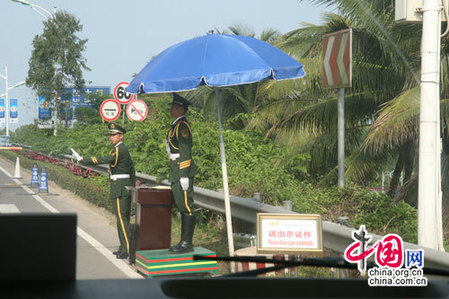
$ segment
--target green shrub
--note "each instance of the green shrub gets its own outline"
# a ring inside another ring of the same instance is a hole
[[[228,171],[229,187],[233,195],[244,197],[251,197],[254,192],[262,193],[264,203],[279,205],[285,200],[294,200],[303,184],[296,179],[306,173],[305,164],[309,159],[308,153],[291,156],[288,149],[278,146],[269,140],[265,141],[260,133],[248,131],[224,130],[224,137]],[[131,153],[137,171],[155,176],[160,179],[166,179],[168,175],[168,160],[165,148],[165,140],[167,132],[173,121],[169,115],[168,103],[172,100],[167,95],[157,98],[145,99],[149,107],[149,116],[142,122],[132,122],[126,121],[124,125],[127,130],[124,141]],[[51,130],[39,130],[33,125],[21,127],[13,138],[13,142],[30,145],[34,151],[39,151],[54,155],[71,154],[70,148],[74,148],[82,155],[95,155],[99,156],[108,154],[111,148],[107,135],[107,129],[105,124],[76,125],[73,129],[60,129],[57,136],[53,136]],[[198,169],[198,174],[195,178],[195,185],[214,190],[223,188],[220,149],[219,144],[220,138],[217,122],[206,121],[198,112],[191,110],[187,116],[191,124],[194,141],[193,157]]]
[[[223,136],[225,144],[230,194],[250,198],[256,192],[261,193],[264,204],[281,205],[285,200],[292,201],[294,212],[321,214],[324,219],[336,222],[338,216],[349,216],[352,226],[357,227],[361,224],[365,224],[368,230],[382,234],[396,232],[405,240],[416,241],[416,210],[402,202],[395,203],[385,196],[350,185],[343,188],[318,188],[303,179],[307,177],[306,164],[310,161],[310,157],[306,152],[293,155],[289,148],[279,146],[270,140],[264,140],[262,133],[252,131],[223,129]],[[155,176],[165,180],[168,176],[168,160],[165,148],[165,139],[172,122],[167,104],[171,101],[170,96],[165,95],[157,98],[142,96],[149,108],[148,118],[141,122],[130,122],[126,119],[124,125],[128,132],[124,141],[131,153],[137,171]],[[53,155],[70,154],[70,148],[75,148],[81,155],[107,155],[112,147],[108,141],[106,124],[77,125],[72,129],[60,129],[57,136],[52,136],[52,130],[40,130],[34,125],[25,126],[18,129],[12,141],[33,146],[33,150],[45,152]],[[217,122],[205,120],[200,113],[192,110],[186,115],[191,124],[194,142],[193,157],[198,168],[198,174],[195,178],[195,185],[212,190],[223,188],[218,126]],[[92,201],[97,201],[103,206],[107,206],[107,178],[97,178],[88,180],[93,189],[106,190],[101,195],[94,192],[90,195],[90,186],[85,188],[76,181],[87,183],[80,178],[76,178],[73,183],[62,182],[62,186],[71,185],[75,193],[80,194]],[[56,177],[67,178],[64,173]]]
[[[403,201],[396,203],[391,200],[387,195],[377,195],[373,192],[370,194],[364,194],[359,206],[359,211],[355,217],[352,225],[357,228],[364,223],[367,230],[383,235],[390,233],[395,233],[402,237],[404,241],[412,243],[417,243],[417,211],[412,207]]]

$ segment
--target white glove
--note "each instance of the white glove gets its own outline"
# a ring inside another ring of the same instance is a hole
[[[82,157],[72,148],[71,147],[72,155],[78,162],[82,160]]]
[[[187,177],[181,177],[180,179],[180,183],[182,190],[188,190],[189,186],[189,178]]]
[[[165,141],[166,150],[169,156],[171,154],[170,149],[168,142],[168,141],[166,138]]]

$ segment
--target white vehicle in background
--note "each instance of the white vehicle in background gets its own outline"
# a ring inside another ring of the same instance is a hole
[[[0,146],[7,146],[7,147],[11,146],[10,140],[10,136],[6,135],[0,135]]]

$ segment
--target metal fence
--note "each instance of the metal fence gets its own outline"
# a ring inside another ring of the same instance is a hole
[[[233,218],[256,226],[258,213],[283,213],[296,214],[296,213],[284,207],[275,206],[264,204],[253,198],[243,198],[234,196],[230,196],[231,212]],[[339,224],[334,223],[327,221],[322,221],[323,245],[326,249],[331,250],[338,254],[343,254],[346,248],[353,242],[352,235],[354,228]],[[194,187],[194,192],[193,197],[197,206],[222,214],[225,214],[224,201],[224,193],[210,190],[198,187]],[[404,243],[404,248],[413,250],[420,249],[425,249],[425,265],[428,267],[433,267],[446,269],[449,268],[449,253],[443,252],[409,243]],[[153,176],[141,173],[136,174],[137,179],[149,187],[159,185],[169,186],[169,182],[165,180],[158,182],[157,178]],[[101,165],[85,167],[81,165],[82,168],[89,168],[99,173],[107,174],[108,165]],[[236,237],[244,240],[246,239],[249,244],[254,245],[254,236],[237,232]],[[382,236],[371,234],[373,243],[383,238]],[[24,148],[31,148],[25,145],[15,144]],[[71,156],[64,155],[64,159],[71,159]]]

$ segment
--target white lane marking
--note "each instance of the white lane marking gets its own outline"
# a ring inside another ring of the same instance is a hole
[[[109,260],[109,261],[130,278],[137,278],[144,279],[141,275],[131,269],[127,263],[123,260],[117,259],[113,255],[111,251],[90,235],[84,231],[78,226],[77,229],[77,235],[84,239],[87,242],[95,249]],[[52,213],[61,213],[53,207],[38,195],[31,195],[36,200]],[[34,193],[31,189],[24,185],[18,180],[14,179],[14,183],[15,182],[20,185],[26,192],[30,193]],[[4,169],[0,165],[0,170],[10,177],[12,176]]]
[[[20,213],[19,209],[13,204],[0,204],[0,214],[15,214]]]
[[[28,187],[24,185],[22,185],[22,187],[26,192],[30,194],[34,194],[35,192]]]
[[[12,177],[12,175],[0,166],[0,170],[4,172],[7,176]]]
[[[51,212],[56,214],[61,212],[58,211],[58,210],[53,207],[38,195],[32,195],[32,197],[47,209]]]
[[[113,255],[112,256],[111,251],[87,233],[80,228],[78,226],[77,233],[77,234],[89,243],[98,251],[104,255],[109,261],[121,270],[127,275],[131,278],[143,278],[142,275],[141,275],[134,271],[122,260],[118,259]]]

